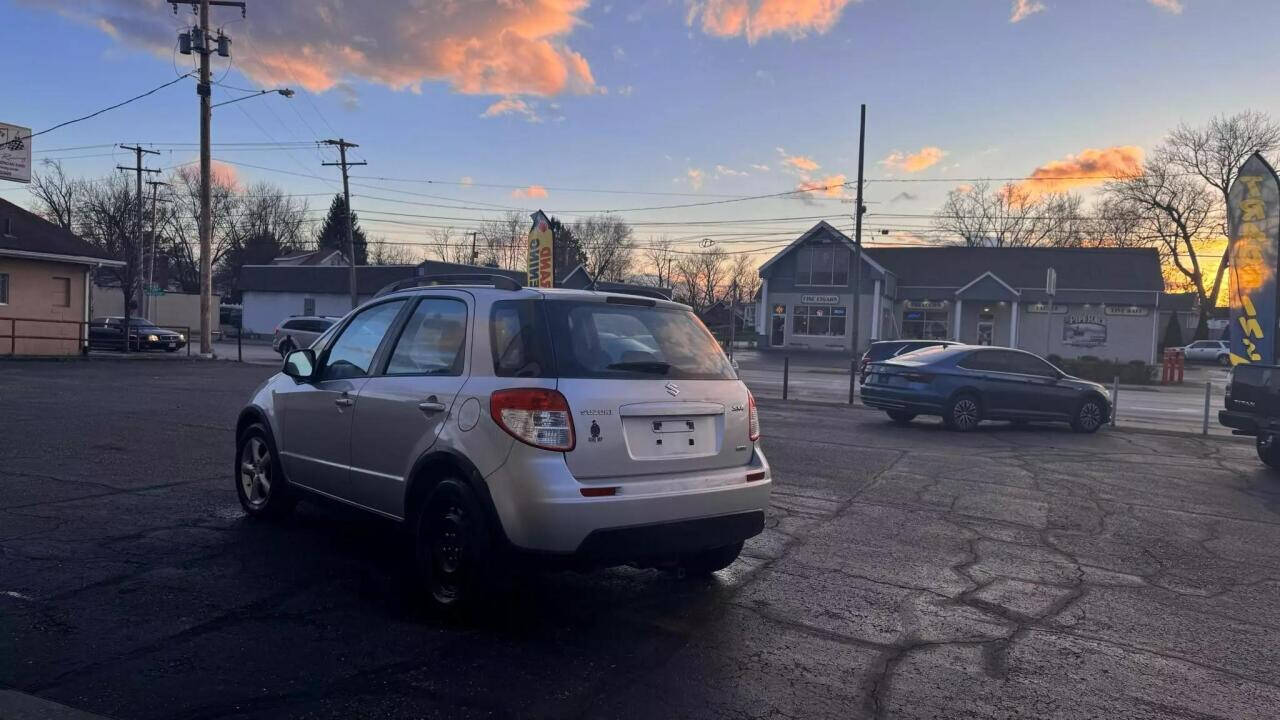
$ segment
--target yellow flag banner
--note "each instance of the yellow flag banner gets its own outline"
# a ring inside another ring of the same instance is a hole
[[[531,215],[533,221],[529,234],[528,269],[528,286],[533,287],[551,288],[554,284],[554,242],[553,233],[548,219],[543,211],[539,210]]]

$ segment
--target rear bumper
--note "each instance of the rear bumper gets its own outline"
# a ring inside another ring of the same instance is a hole
[[[569,472],[562,455],[517,445],[504,465],[485,479],[504,533],[515,549],[550,554],[574,556],[586,560],[621,562],[728,545],[760,533],[772,483],[768,462],[757,447],[749,464],[737,467],[672,475],[580,482]],[[583,488],[617,487],[615,496],[583,497]],[[747,481],[748,474],[757,475],[763,472],[763,478]]]
[[[1257,417],[1252,414],[1226,410],[1221,410],[1218,415],[1219,422],[1224,426],[1231,428],[1243,434],[1256,435],[1258,431]]]
[[[864,406],[885,410],[901,411],[926,415],[942,415],[942,402],[937,398],[913,391],[882,388],[875,388],[863,386],[860,391],[860,397]]]

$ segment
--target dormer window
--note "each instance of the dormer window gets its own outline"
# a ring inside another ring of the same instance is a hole
[[[836,286],[847,286],[849,281],[850,252],[842,243],[805,245],[796,250],[796,277],[795,281],[797,285]]]

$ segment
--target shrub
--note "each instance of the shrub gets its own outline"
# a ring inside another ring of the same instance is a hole
[[[1111,383],[1117,376],[1123,384],[1150,384],[1153,380],[1154,366],[1139,360],[1124,362],[1105,360],[1090,356],[1073,359],[1058,358],[1052,362],[1066,373],[1077,377],[1102,383]]]

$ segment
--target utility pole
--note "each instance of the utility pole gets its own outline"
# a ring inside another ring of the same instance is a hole
[[[323,166],[338,166],[342,169],[343,189],[346,214],[346,226],[345,231],[350,269],[349,280],[352,310],[358,305],[358,297],[355,250],[354,250],[352,210],[349,190],[348,175],[348,167],[366,165],[366,162],[348,162],[346,156],[346,149],[358,147],[356,143],[351,143],[340,137],[337,141],[332,139],[320,141],[324,144],[338,147],[340,155],[340,163],[322,163]]]
[[[136,217],[135,234],[138,250],[137,276],[139,288],[137,299],[138,307],[140,311],[144,302],[145,294],[142,286],[143,258],[145,243],[143,231],[143,210],[142,179],[143,173],[160,173],[157,169],[143,168],[142,159],[144,154],[159,154],[158,151],[145,149],[140,146],[119,145],[123,149],[135,152],[135,167],[117,166],[117,170],[136,172]],[[126,288],[122,282],[122,294],[124,302],[125,325],[124,330],[124,352],[128,351],[129,337],[131,329],[131,314],[129,306],[129,298],[132,288]]]
[[[866,104],[862,104],[860,114],[857,182],[855,206],[855,229],[853,263],[853,270],[852,343],[852,356],[857,357],[859,346],[861,278],[862,273],[861,256],[862,216],[865,211],[863,201]]]
[[[476,230],[469,233],[471,236],[471,249],[470,264],[475,265],[477,261],[477,252],[476,248],[477,234]]]
[[[232,0],[168,0],[176,13],[178,4],[189,5],[198,12],[198,26],[179,35],[179,47],[182,54],[198,53],[200,57],[200,73],[197,87],[200,109],[200,212],[199,222],[200,268],[200,335],[201,355],[207,357],[212,354],[212,330],[210,321],[212,288],[211,279],[212,252],[211,247],[212,222],[211,215],[211,98],[210,55],[215,52],[222,57],[230,57],[230,38],[220,31],[215,39],[209,33],[209,6],[239,7],[243,18],[246,14],[246,2]]]
[[[158,225],[158,217],[156,213],[158,186],[168,186],[168,183],[161,181],[148,181],[147,184],[152,187],[151,226],[151,241],[148,266],[145,280],[144,295],[147,299],[145,305],[144,312],[147,319],[151,320],[151,306],[152,302],[147,294],[151,291],[154,281],[155,256],[157,241],[156,237]]]

